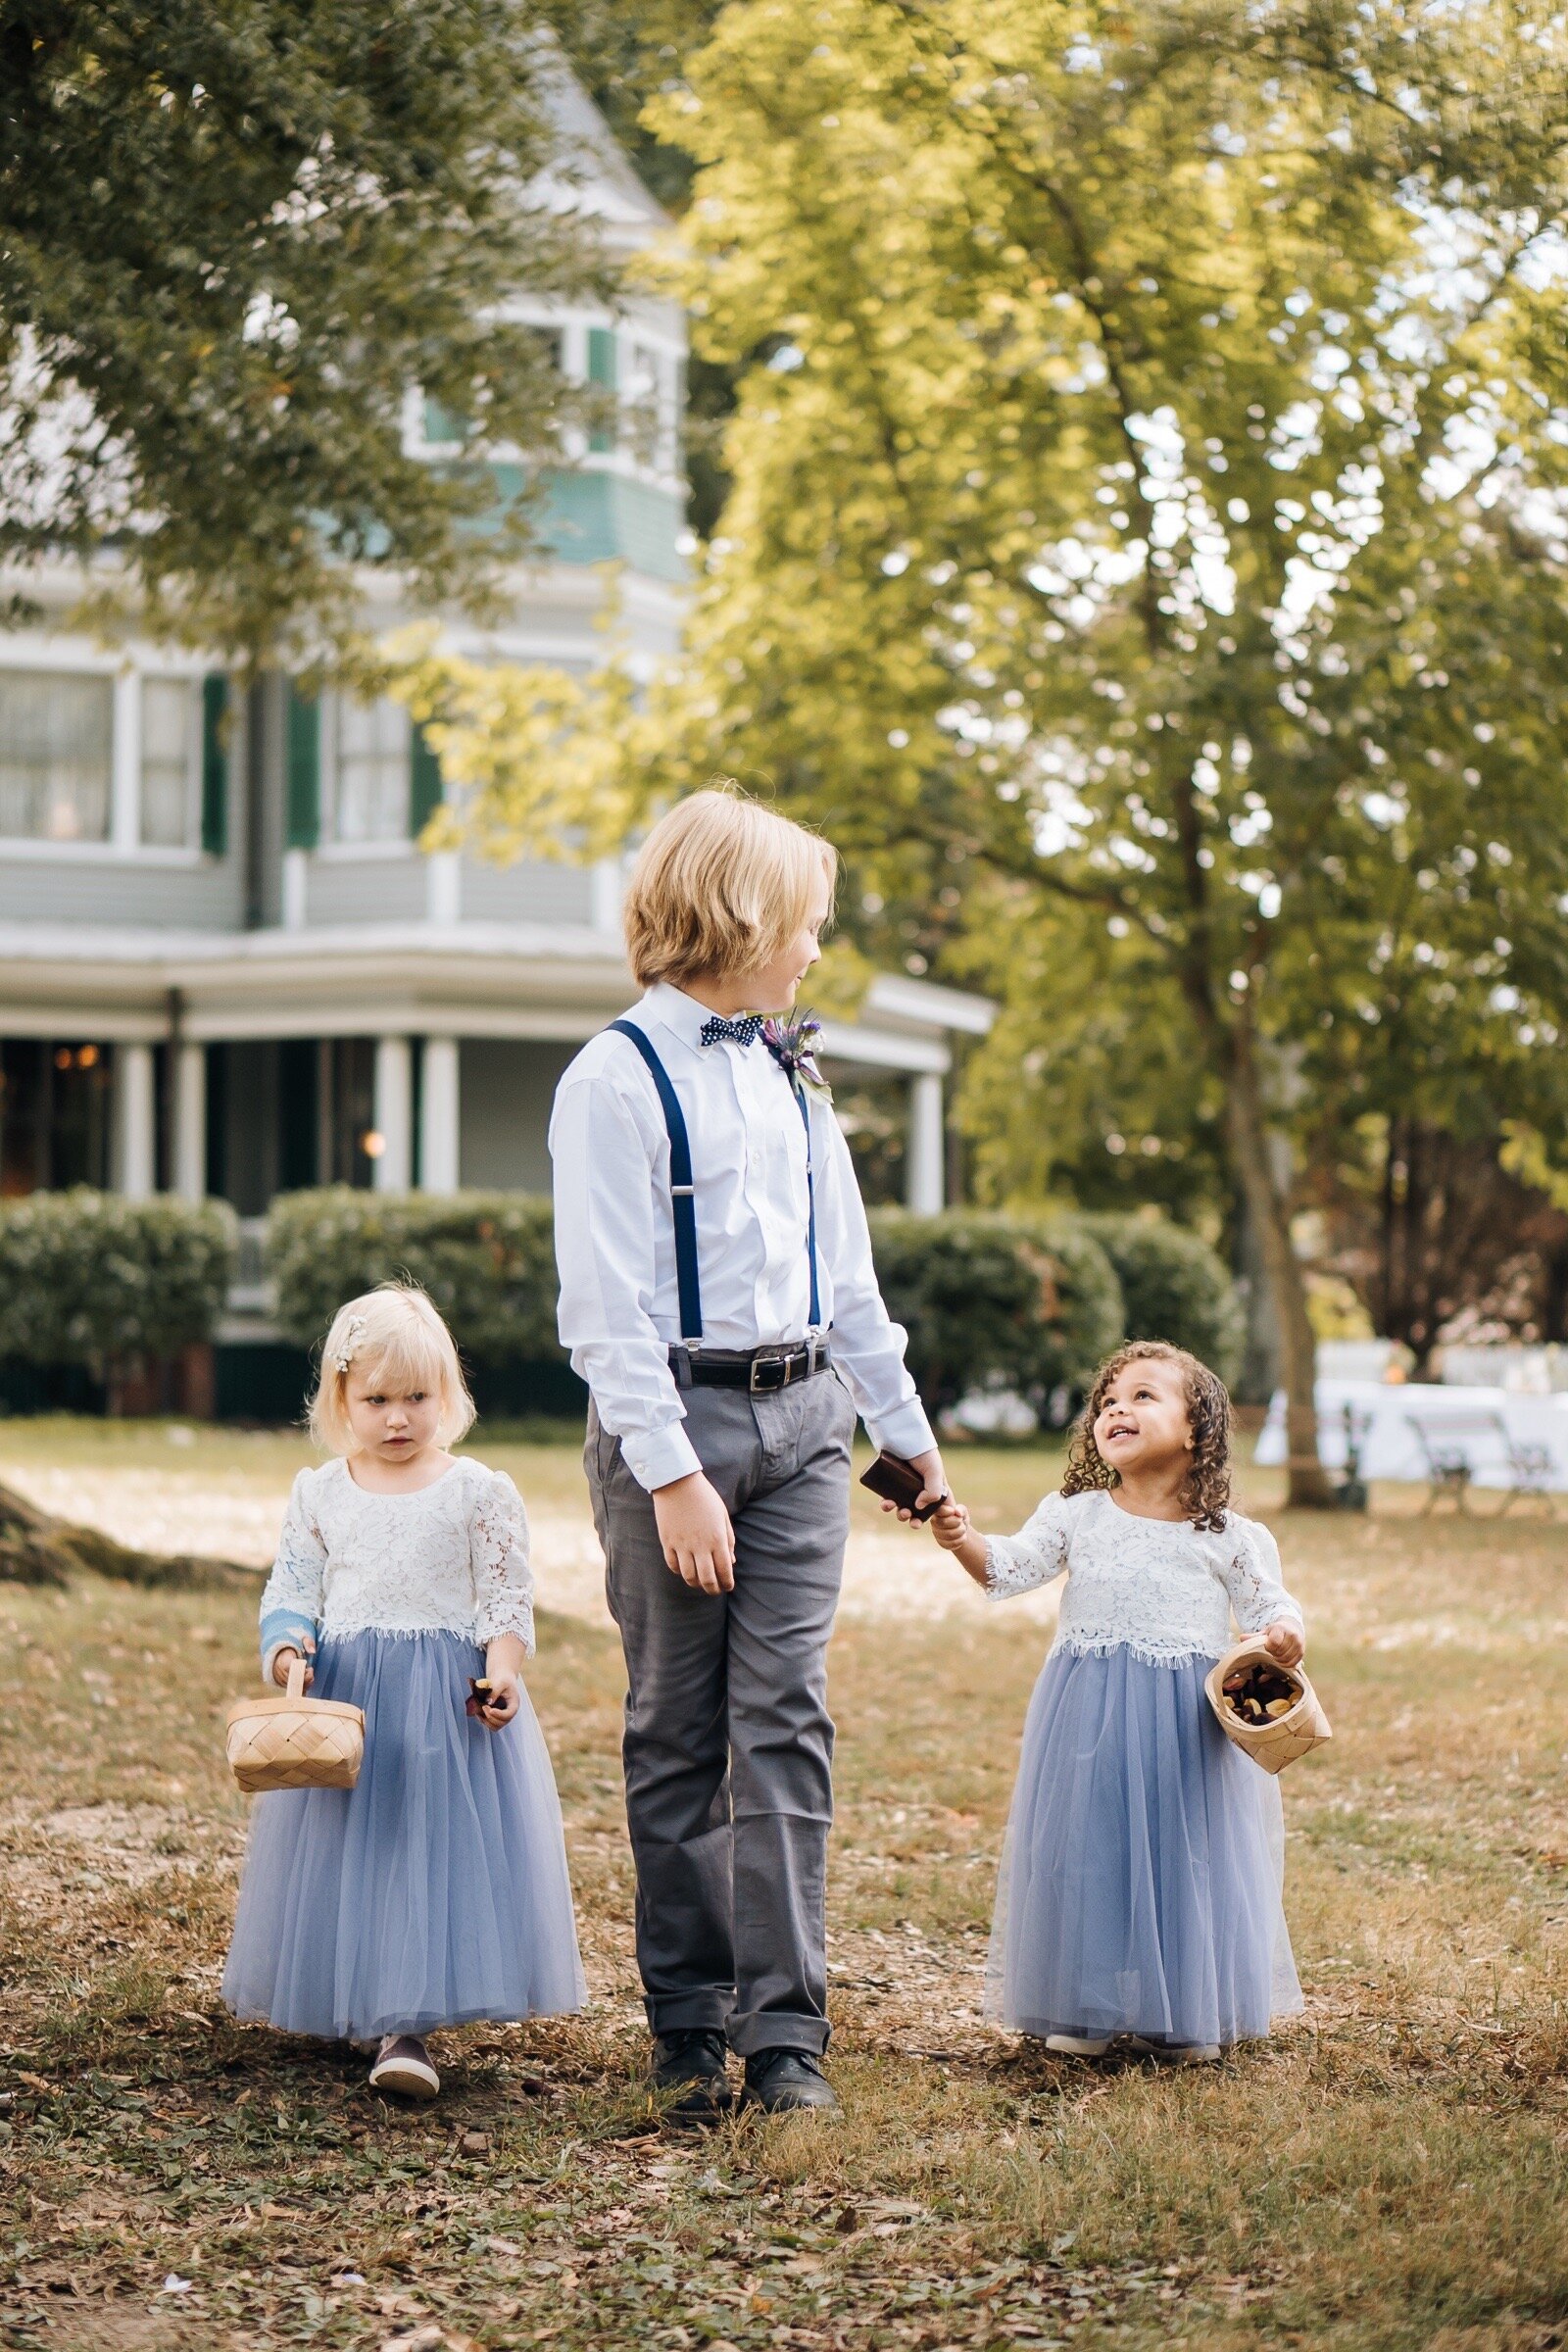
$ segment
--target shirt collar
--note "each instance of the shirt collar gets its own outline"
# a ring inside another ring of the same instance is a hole
[[[703,1025],[712,1017],[711,1008],[665,981],[656,984],[645,992],[643,1004],[648,1015],[657,1019],[682,1043],[695,1051],[701,1049]]]

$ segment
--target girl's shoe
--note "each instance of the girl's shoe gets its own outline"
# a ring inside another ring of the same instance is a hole
[[[388,2035],[382,2038],[369,2078],[371,2087],[398,2096],[420,2102],[434,2099],[440,2091],[440,2077],[430,2061],[423,2040],[412,2034]]]
[[[1086,2058],[1102,2056],[1110,2047],[1110,2037],[1076,2036],[1063,2034],[1053,2034],[1046,2036],[1045,2047],[1054,2053]]]
[[[1180,2045],[1157,2042],[1134,2035],[1130,2040],[1130,2047],[1138,2052],[1169,2065],[1195,2065],[1218,2063],[1223,2055],[1220,2045]]]

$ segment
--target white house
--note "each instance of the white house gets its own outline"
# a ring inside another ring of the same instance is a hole
[[[398,706],[305,698],[287,677],[268,676],[244,695],[213,664],[151,642],[108,646],[67,624],[81,577],[64,565],[24,583],[57,620],[0,635],[0,1190],[9,1195],[77,1183],[225,1198],[254,1220],[277,1191],[332,1181],[388,1188],[545,1187],[546,1120],[555,1080],[579,1044],[625,1005],[631,993],[618,929],[619,867],[520,863],[508,869],[416,849],[416,838],[440,792],[439,774]],[[620,391],[628,419],[549,477],[543,557],[518,574],[506,626],[450,634],[468,653],[587,667],[603,654],[595,626],[614,564],[624,630],[636,655],[652,660],[674,647],[682,605],[684,319],[671,304],[639,298],[621,312],[519,306],[561,337],[564,371]],[[944,1200],[943,1084],[955,1035],[984,1031],[992,1009],[979,999],[891,975],[874,983],[858,1022],[833,1026],[826,1049],[842,1082],[873,1076],[907,1088],[905,1193],[926,1210]],[[579,192],[623,250],[652,238],[663,217],[576,87],[562,91],[562,122],[590,167]],[[447,428],[432,412],[415,423],[435,453]],[[369,616],[389,626],[410,616],[388,606]]]

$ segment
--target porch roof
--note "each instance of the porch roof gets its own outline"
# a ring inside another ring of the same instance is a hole
[[[584,925],[497,924],[469,921],[257,930],[235,934],[0,922],[0,1034],[146,1042],[404,1034],[580,1041],[604,1027],[637,993],[616,939]],[[948,1070],[951,1033],[984,1034],[996,1011],[987,999],[893,974],[880,974],[871,983],[858,1019],[826,1022],[822,1050],[833,1060],[909,1074]]]

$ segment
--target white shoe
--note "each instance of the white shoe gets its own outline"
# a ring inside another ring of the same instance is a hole
[[[1110,2047],[1110,2037],[1086,2037],[1054,2033],[1046,2037],[1045,2047],[1054,2053],[1087,2058],[1102,2056]]]
[[[370,2087],[419,2102],[433,2100],[440,2092],[440,2077],[430,2061],[424,2044],[416,2035],[388,2035],[382,2038],[369,2078]]]
[[[1156,2042],[1138,2036],[1132,2036],[1129,2045],[1135,2050],[1168,2065],[1198,2065],[1218,2063],[1223,2055],[1220,2045],[1179,2045]]]

